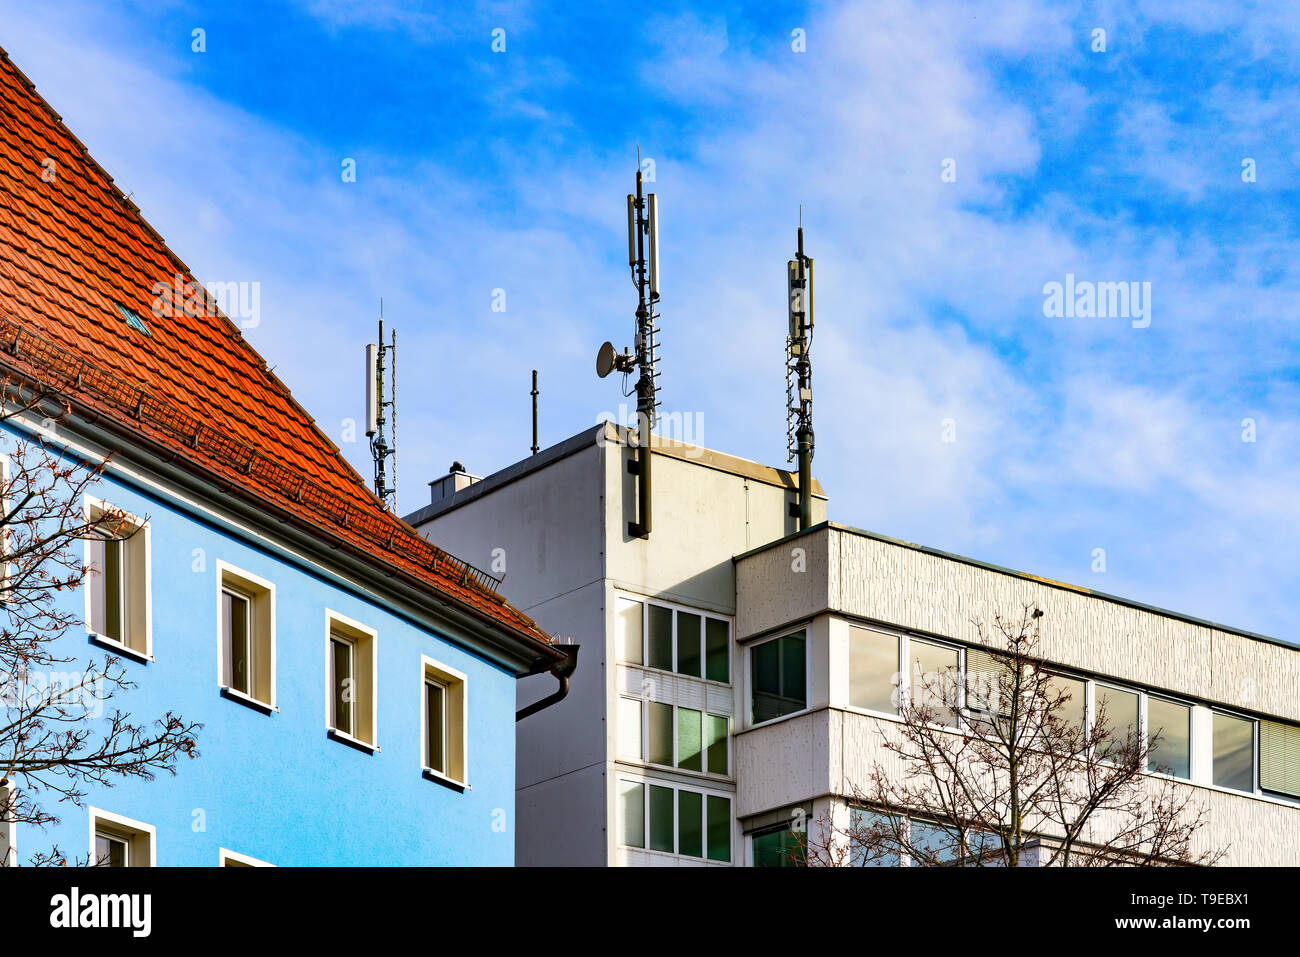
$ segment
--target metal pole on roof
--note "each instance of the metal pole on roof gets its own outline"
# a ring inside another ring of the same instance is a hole
[[[538,435],[538,372],[535,368],[532,372],[532,388],[531,392],[532,402],[532,439],[531,454],[535,455],[539,452]]]

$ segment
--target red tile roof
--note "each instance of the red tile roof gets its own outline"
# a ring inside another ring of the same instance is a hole
[[[546,633],[494,592],[495,579],[438,550],[383,506],[228,318],[215,309],[154,310],[157,282],[173,288],[177,278],[200,289],[194,278],[0,48],[0,363],[30,376],[56,377],[76,402],[144,442],[166,448],[176,458],[246,495],[251,493],[274,514],[291,517],[390,569],[418,579],[429,591],[532,645],[551,642]],[[117,307],[119,302],[145,321],[151,336],[131,329]]]

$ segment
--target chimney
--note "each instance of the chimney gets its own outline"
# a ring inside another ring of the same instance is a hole
[[[470,475],[460,461],[454,461],[451,466],[447,475],[428,483],[431,491],[431,503],[435,503],[465,488],[482,480],[481,477]]]

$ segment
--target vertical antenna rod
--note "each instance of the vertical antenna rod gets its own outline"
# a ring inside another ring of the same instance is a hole
[[[798,520],[798,530],[803,531],[812,525],[811,466],[815,445],[812,417],[811,367],[810,352],[814,321],[813,306],[813,259],[805,255],[802,224],[798,227],[796,259],[788,262],[789,303],[789,330],[787,338],[787,437],[790,460],[798,462],[798,505],[790,511]]]
[[[377,345],[368,345],[366,349],[367,382],[366,387],[366,433],[369,438],[374,466],[374,480],[375,494],[388,509],[396,507],[396,422],[395,377],[396,335],[392,333],[391,343],[385,343],[382,299],[381,299]],[[390,445],[385,433],[385,426],[389,420],[386,410],[391,410],[393,444]],[[387,459],[393,457],[393,483],[389,484],[387,469]],[[386,377],[386,360],[391,354],[391,369]],[[391,383],[391,398],[386,398],[385,390]]]
[[[638,449],[635,461],[630,467],[638,479],[638,520],[629,524],[629,535],[647,539],[651,533],[652,497],[651,488],[652,430],[656,420],[657,391],[655,307],[659,299],[658,272],[657,195],[644,195],[642,172],[638,164],[636,176],[636,195],[629,219],[635,219],[635,244],[636,260],[633,266],[634,279],[638,292],[634,362],[639,374],[636,384]]]
[[[531,454],[535,455],[539,452],[538,435],[538,372],[534,369],[532,372],[532,388],[531,392],[532,402],[532,439]]]
[[[658,330],[659,274],[658,204],[656,193],[644,194],[642,174],[638,164],[635,194],[627,193],[628,262],[638,294],[635,329],[635,352],[626,350],[620,355],[608,340],[599,349],[596,362],[597,375],[603,378],[616,371],[624,375],[623,395],[629,395],[626,378],[635,372],[640,372],[635,387],[637,398],[637,426],[636,457],[628,462],[628,471],[637,477],[637,519],[628,523],[628,536],[646,539],[651,531],[651,487],[652,429],[657,419],[657,370]]]

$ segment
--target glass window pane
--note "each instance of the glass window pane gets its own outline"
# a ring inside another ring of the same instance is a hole
[[[1148,697],[1148,733],[1154,744],[1150,747],[1148,755],[1148,766],[1153,770],[1185,779],[1190,779],[1190,756],[1191,752],[1190,727],[1190,707],[1154,697]]]
[[[445,694],[443,687],[433,682],[426,682],[426,706],[427,766],[440,773],[446,774],[445,757],[445,710],[444,706]]]
[[[251,679],[252,665],[250,650],[248,603],[247,599],[229,592],[223,592],[223,632],[225,643],[226,659],[229,663],[228,681],[230,687],[244,694],[251,694],[252,683]]]
[[[798,703],[789,710],[799,710],[804,707],[806,692],[805,663],[805,638],[802,632],[796,635],[787,636],[781,639],[781,679],[782,695],[793,704]]]
[[[751,650],[752,720],[756,723],[801,710],[805,707],[804,633],[800,633],[760,644]]]
[[[800,852],[800,844],[795,833],[788,827],[782,829],[752,836],[753,867],[795,867],[802,866],[802,856]]]
[[[703,771],[701,747],[702,743],[701,711],[685,708],[677,708],[677,755],[678,767],[688,770]]]
[[[898,671],[899,638],[860,628],[850,628],[850,702],[852,706],[888,713],[897,713],[896,691]]]
[[[1048,695],[1050,701],[1056,701],[1057,694],[1062,695],[1060,703],[1053,711],[1051,717],[1057,725],[1059,733],[1070,735],[1069,742],[1074,745],[1082,745],[1082,730],[1085,724],[1086,710],[1086,686],[1084,681],[1054,674],[1050,679]]]
[[[106,637],[121,642],[125,642],[123,591],[124,586],[123,569],[123,558],[124,542],[111,540],[104,543],[104,576],[105,622]]]
[[[630,760],[642,761],[642,705],[641,700],[619,696],[618,725],[619,757]]]
[[[677,671],[682,674],[697,677],[701,676],[701,619],[699,615],[683,612],[677,612]]]
[[[1264,720],[1259,723],[1259,773],[1261,789],[1275,793],[1300,797],[1300,726],[1272,720]]]
[[[617,605],[617,625],[620,637],[620,656],[622,661],[633,664],[643,664],[643,606],[641,602],[619,598]]]
[[[909,843],[916,856],[911,860],[912,866],[937,866],[955,862],[960,857],[956,832],[937,824],[912,820],[909,826]]]
[[[900,867],[900,857],[897,851],[890,818],[880,813],[860,808],[851,808],[851,860],[853,866],[868,867]]]
[[[673,721],[672,706],[657,702],[648,702],[648,762],[670,766],[673,762]]]
[[[333,662],[333,724],[335,728],[348,734],[354,734],[353,716],[353,706],[354,690],[353,685],[352,646],[347,642],[333,637],[331,643]]]
[[[958,702],[959,656],[957,649],[911,639],[908,643],[909,657],[910,702],[915,706],[932,710],[938,723],[955,723]]]
[[[706,735],[707,767],[708,773],[723,774],[728,774],[728,740],[729,722],[726,716],[706,715]]]
[[[651,785],[649,789],[649,849],[670,852],[674,852],[674,808],[673,789]]]
[[[1253,721],[1215,712],[1213,716],[1213,783],[1217,786],[1248,792],[1255,791]]]
[[[731,802],[729,798],[709,795],[706,802],[707,818],[707,856],[710,860],[727,862],[731,860],[730,846],[731,830]]]
[[[626,846],[642,848],[645,846],[645,797],[643,784],[626,781],[619,781],[619,797],[622,819],[621,843]]]
[[[1095,684],[1094,720],[1106,733],[1106,739],[1100,749],[1100,756],[1105,757],[1113,750],[1135,741],[1139,730],[1139,713],[1140,699],[1137,693]]]
[[[730,634],[729,623],[720,619],[708,618],[705,625],[706,654],[705,677],[709,680],[729,683],[730,643]]]
[[[127,867],[127,846],[125,841],[112,837],[96,834],[96,866]]]
[[[1010,717],[1011,705],[1010,696],[1012,689],[1010,666],[1007,660],[985,650],[972,648],[966,651],[966,705],[973,710],[990,713],[995,712],[1004,717]]]
[[[648,616],[649,628],[648,651],[648,666],[665,670],[672,670],[673,664],[672,632],[673,614],[672,609],[650,604]]]
[[[686,856],[703,857],[703,796],[698,792],[679,790],[678,795],[678,853]]]

